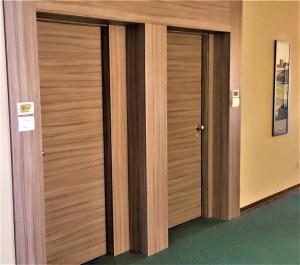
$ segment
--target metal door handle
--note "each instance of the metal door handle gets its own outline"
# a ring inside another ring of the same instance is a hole
[[[199,131],[203,131],[205,128],[205,126],[203,125],[200,126],[199,123],[196,127],[196,129],[199,133]]]

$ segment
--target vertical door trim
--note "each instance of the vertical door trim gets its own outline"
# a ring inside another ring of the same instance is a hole
[[[146,126],[145,117],[145,72],[144,68],[145,62],[145,50],[144,46],[145,40],[144,29],[144,25],[128,25],[126,28],[126,71],[127,107],[128,133],[128,165],[129,187],[129,212],[130,250],[147,254],[147,201],[146,196],[147,192],[146,171],[146,138],[145,130]]]
[[[221,219],[229,219],[228,205],[229,201],[228,187],[229,179],[228,171],[229,163],[229,141],[228,137],[229,133],[229,84],[230,48],[230,33],[215,33],[213,36],[213,62],[209,62],[213,64],[213,131],[211,132],[213,137],[213,193],[212,216]]]
[[[113,256],[114,252],[114,234],[113,223],[114,217],[113,212],[114,204],[112,188],[112,158],[111,135],[111,120],[110,77],[110,67],[109,38],[109,33],[107,27],[99,27],[99,30],[101,30],[101,50],[102,62],[102,84],[103,88],[102,92],[103,102],[103,119],[104,153],[104,159],[105,199],[106,230],[106,239],[107,253]]]
[[[229,180],[229,188],[228,193],[229,199],[228,203],[229,207],[227,217],[228,220],[240,216],[240,156],[241,132],[240,134],[241,126],[241,107],[234,108],[230,106],[229,109],[229,162],[228,160],[229,168],[228,176]],[[242,27],[243,1],[231,1],[231,11],[230,56],[230,95],[231,95],[232,90],[240,90],[240,94],[242,93],[241,88],[240,74],[241,72],[241,51]]]
[[[201,213],[202,217],[209,218],[211,217],[212,201],[212,195],[210,191],[212,185],[211,178],[211,169],[209,166],[211,154],[210,149],[210,144],[214,138],[209,134],[212,130],[211,126],[212,124],[210,117],[212,116],[211,109],[212,104],[210,103],[211,93],[210,81],[209,77],[211,74],[209,66],[209,55],[210,51],[209,46],[209,34],[203,34],[202,39],[202,53],[201,76],[201,125],[204,125],[205,127],[201,134],[201,198]]]
[[[166,26],[150,24],[144,25],[131,25],[127,27],[126,41],[127,57],[127,86],[128,108],[128,125],[129,171],[130,217],[130,236],[131,250],[137,251],[147,255],[151,255],[168,247],[168,221],[167,158],[167,89],[166,82],[167,74],[166,63],[167,65],[166,52],[167,47],[166,38]]]
[[[14,208],[16,264],[46,264],[46,256],[45,222],[43,168],[42,157],[41,116],[38,62],[36,13],[35,2],[15,1],[4,1],[5,26],[6,40],[7,64],[10,116],[12,155],[13,189]],[[35,131],[18,132],[18,125],[17,102],[34,102],[35,114],[34,112],[35,126]]]
[[[125,26],[110,25],[105,30],[108,34],[109,74],[105,77],[109,79],[109,103],[108,101],[110,116],[110,148],[111,162],[110,160],[111,169],[110,176],[108,175],[106,179],[110,177],[111,179],[108,183],[107,188],[110,193],[110,201],[105,204],[110,208],[111,216],[111,235],[112,239],[109,239],[110,245],[109,249],[109,254],[116,255],[123,253],[129,250],[129,210],[128,187],[128,157],[127,134],[127,108],[126,85],[126,31]]]
[[[146,159],[147,175],[146,179],[147,183],[147,223],[148,245],[147,254],[151,255],[168,247],[168,193],[167,170],[167,27],[163,25],[145,24],[145,81],[146,119]]]

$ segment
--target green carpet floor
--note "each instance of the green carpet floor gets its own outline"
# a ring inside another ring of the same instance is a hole
[[[287,195],[270,203],[243,214],[241,217],[229,222],[224,222],[213,220],[198,219],[181,225],[174,228],[169,231],[169,248],[151,257],[146,257],[141,255],[130,253],[123,254],[116,257],[104,256],[92,261],[87,264],[300,264],[300,191],[298,190]]]

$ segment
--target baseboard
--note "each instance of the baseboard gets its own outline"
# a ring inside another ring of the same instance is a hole
[[[290,192],[300,188],[300,183],[291,187],[276,193],[267,197],[250,204],[241,208],[241,213],[244,213],[260,206],[264,204],[268,203],[281,197],[285,195]]]

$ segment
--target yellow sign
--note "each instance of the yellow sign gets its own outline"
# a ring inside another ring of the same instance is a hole
[[[34,103],[32,102],[19,102],[21,103],[17,103],[17,108],[19,117],[20,116],[25,115],[29,115],[34,114]]]

